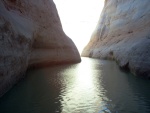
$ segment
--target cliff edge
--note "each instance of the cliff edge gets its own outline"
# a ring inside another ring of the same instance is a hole
[[[81,55],[81,56],[85,57],[89,57],[107,59],[113,59],[117,61],[120,66],[120,67],[130,69],[131,72],[136,75],[142,75],[140,76],[150,77],[150,24],[150,6],[149,8],[150,1],[148,0],[140,1],[142,0],[106,0],[105,5],[98,23],[96,28],[92,35],[90,42],[87,45],[84,49]]]

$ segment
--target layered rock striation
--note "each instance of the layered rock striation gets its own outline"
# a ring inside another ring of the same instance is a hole
[[[21,78],[22,78],[25,73],[26,69],[30,66],[39,66],[55,64],[64,63],[73,63],[81,61],[79,53],[76,47],[70,38],[65,35],[62,29],[61,23],[53,0],[1,0],[0,3],[0,96],[4,94],[8,90]]]
[[[130,70],[133,74],[138,75],[149,77],[150,77],[150,24],[150,6],[149,8],[150,1],[148,0],[140,1],[142,0],[106,0],[104,8],[101,14],[101,16],[97,26],[95,30],[92,35],[91,39],[87,46],[84,49],[81,56],[88,57],[100,58],[105,59],[112,59],[116,60],[121,67],[130,69]]]

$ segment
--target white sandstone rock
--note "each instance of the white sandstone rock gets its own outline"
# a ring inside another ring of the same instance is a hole
[[[98,24],[93,34],[92,35],[90,42],[88,44],[84,49],[81,56],[90,57],[110,59],[115,59],[121,67],[125,67],[130,69],[130,71],[136,75],[140,75],[150,77],[150,24],[150,6],[149,8],[150,1],[148,0],[140,1],[142,0],[106,0],[105,5],[103,10]]]

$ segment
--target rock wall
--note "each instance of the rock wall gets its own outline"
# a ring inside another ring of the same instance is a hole
[[[25,73],[26,69],[30,66],[39,66],[63,63],[73,63],[81,61],[80,56],[76,47],[70,38],[65,35],[62,29],[61,23],[53,0],[1,0],[0,3],[0,97],[15,84],[21,78],[22,78]]]
[[[149,77],[150,77],[150,24],[150,6],[149,8],[150,1],[148,0],[142,0],[144,1],[138,0],[106,0],[104,8],[101,15],[100,19],[96,28],[92,35],[91,39],[87,46],[84,49],[81,56],[108,59],[115,59],[121,67],[130,69],[130,70],[133,74],[138,75]]]

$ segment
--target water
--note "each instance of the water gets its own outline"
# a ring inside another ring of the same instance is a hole
[[[134,76],[129,73],[124,72],[120,70],[116,63],[112,61],[92,59],[88,58],[82,58],[82,62],[78,64],[68,65],[60,65],[44,68],[33,70],[29,70],[25,79],[20,82],[5,95],[0,99],[0,113],[150,113],[150,81],[140,78]]]

